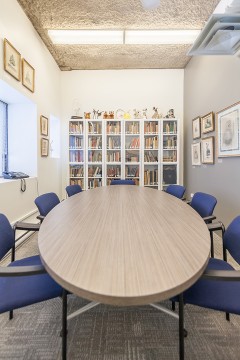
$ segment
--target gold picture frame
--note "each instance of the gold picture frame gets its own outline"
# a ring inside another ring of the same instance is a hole
[[[195,166],[200,166],[201,164],[201,147],[200,142],[196,142],[198,143],[193,143],[191,146],[191,151],[192,165]]]
[[[21,79],[21,55],[7,39],[5,37],[4,42],[4,70],[17,80],[20,81]]]
[[[34,92],[35,88],[35,69],[24,59],[22,59],[22,82],[23,86],[24,86],[32,92]]]
[[[204,138],[203,137],[201,146],[202,160],[202,164],[214,164],[214,138],[212,135],[211,137]]]
[[[48,118],[42,115],[40,117],[40,131],[41,135],[48,136]]]
[[[201,117],[201,130],[202,134],[205,134],[214,131],[214,116],[213,112],[211,112],[205,115],[206,116]]]
[[[49,154],[49,140],[45,138],[41,138],[41,157],[47,157]]]
[[[201,137],[200,122],[200,118],[199,116],[195,118],[192,121],[192,136],[193,140],[197,139]]]

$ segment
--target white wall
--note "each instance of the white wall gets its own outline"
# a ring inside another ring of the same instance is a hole
[[[39,193],[53,191],[60,194],[61,186],[61,162],[59,158],[41,158],[40,153],[40,114],[50,118],[50,114],[60,119],[60,71],[52,57],[16,0],[1,0],[0,9],[0,78],[5,82],[31,100],[37,107],[37,119],[34,119],[37,125],[38,138],[37,151],[37,173],[39,184]],[[3,62],[3,40],[5,37],[35,69],[35,91],[33,94],[19,82],[6,72],[4,71]],[[24,216],[35,208],[33,201],[37,195],[37,191],[34,192],[29,189],[21,198],[21,204],[18,204],[18,211],[8,212],[9,206],[7,203],[7,197],[1,198],[0,207],[0,212],[7,213],[11,221],[13,221]],[[16,195],[16,199],[20,200],[16,191],[17,186],[12,182],[4,183],[0,182],[0,194],[6,191],[12,192],[11,196]],[[24,131],[18,135],[23,137]]]
[[[240,157],[230,158],[230,157],[218,159],[215,154],[215,164],[211,165],[191,166],[191,159],[192,127],[192,119],[198,116],[203,116],[212,111],[215,113],[239,101],[240,101],[240,58],[237,56],[207,56],[203,57],[193,57],[185,69],[184,104],[185,116],[184,142],[185,148],[185,183],[187,187],[188,195],[197,191],[203,191],[214,195],[218,200],[215,213],[220,221],[221,219],[226,225],[236,216],[240,214],[240,194],[239,190],[240,178]],[[205,135],[214,136],[217,140],[217,133],[213,132]]]
[[[121,109],[126,111],[135,109],[142,110],[147,107],[149,117],[153,114],[153,106],[158,107],[161,113],[165,116],[170,108],[174,108],[176,117],[183,120],[183,84],[184,70],[107,70],[103,71],[81,71],[63,72],[61,75],[61,98],[65,100],[62,103],[63,133],[62,140],[63,176],[63,195],[64,189],[67,184],[68,142],[68,122],[70,118],[74,113],[75,104],[78,103],[80,108],[80,115],[83,116],[84,112],[92,112],[93,109],[101,111],[105,110],[107,111]],[[179,177],[182,178],[182,172]]]

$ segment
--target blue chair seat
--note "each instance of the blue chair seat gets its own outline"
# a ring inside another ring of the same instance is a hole
[[[0,277],[0,313],[4,313],[4,312],[19,308],[39,302],[57,297],[62,295],[62,287],[57,284],[48,274],[39,274],[41,275],[28,276],[6,277]],[[14,261],[9,265],[10,267],[14,266],[21,266],[42,265],[41,260],[39,256],[34,256],[26,258],[20,260]]]
[[[114,179],[112,180],[110,185],[135,185],[135,181],[131,179]]]
[[[191,288],[184,292],[184,302],[190,304],[225,312],[229,313],[240,314],[240,282],[235,281],[209,280],[203,279],[199,279]],[[207,270],[235,270],[232,266],[226,262],[220,259],[210,258],[208,263]]]

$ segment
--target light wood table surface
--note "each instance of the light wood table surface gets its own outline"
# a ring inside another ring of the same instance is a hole
[[[210,251],[210,238],[208,229],[201,217],[188,205],[182,201],[164,192],[136,186],[119,185],[99,188],[80,193],[62,202],[50,212],[41,225],[39,236],[39,249],[42,260],[49,274],[66,289],[83,298],[107,304],[123,306],[147,304],[167,299],[182,292],[194,283],[202,274],[207,264]]]

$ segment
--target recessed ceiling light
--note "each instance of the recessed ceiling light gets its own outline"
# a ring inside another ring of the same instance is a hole
[[[54,44],[81,44],[85,45],[90,44],[123,44],[123,30],[48,30],[48,34]]]
[[[200,33],[200,30],[125,30],[125,44],[192,44]]]

